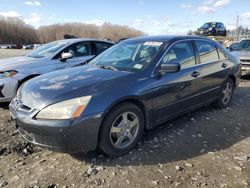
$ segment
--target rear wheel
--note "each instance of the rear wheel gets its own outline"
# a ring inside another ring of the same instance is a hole
[[[234,84],[231,78],[228,78],[223,84],[220,90],[220,92],[218,97],[214,104],[217,108],[224,108],[228,106],[229,106],[230,103],[234,92]]]
[[[131,103],[124,103],[111,110],[105,118],[102,124],[100,132],[99,147],[106,153],[111,156],[119,156],[123,155],[132,149],[137,144],[140,139],[144,129],[144,118],[140,108],[135,105]]]

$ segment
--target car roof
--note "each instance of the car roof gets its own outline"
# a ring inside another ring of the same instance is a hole
[[[204,39],[211,40],[206,37],[193,36],[185,35],[160,35],[158,36],[147,36],[139,37],[128,39],[124,42],[129,41],[149,41],[162,42],[166,42],[171,40],[175,40],[178,41],[176,40],[191,39]]]
[[[66,42],[73,43],[78,42],[89,41],[104,42],[112,44],[115,44],[109,41],[103,40],[92,38],[74,38],[72,39],[66,39],[56,41],[58,42]]]

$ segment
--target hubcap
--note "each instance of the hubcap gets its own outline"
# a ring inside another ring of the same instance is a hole
[[[136,138],[138,134],[139,128],[139,121],[137,115],[132,112],[124,112],[117,117],[113,123],[110,130],[110,138],[111,142],[116,148],[120,149],[128,147]]]
[[[222,91],[222,100],[223,104],[226,104],[224,105],[228,104],[231,98],[232,94],[233,88],[231,83],[227,82],[224,87]]]

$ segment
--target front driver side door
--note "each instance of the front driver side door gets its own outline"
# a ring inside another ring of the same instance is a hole
[[[196,96],[201,88],[201,85],[198,80],[199,78],[199,71],[196,67],[196,59],[194,48],[192,41],[183,41],[175,44],[170,48],[164,56],[160,63],[167,63],[176,62],[181,64],[181,69],[179,72],[171,73],[167,73],[163,75],[160,75],[153,77],[153,86],[152,88],[154,92],[153,106],[155,110],[154,116],[156,121],[155,124],[161,123],[177,115],[186,111],[191,108],[193,104],[200,103],[199,98]]]

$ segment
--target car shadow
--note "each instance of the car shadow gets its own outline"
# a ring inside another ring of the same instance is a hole
[[[9,103],[0,103],[0,109],[9,109]]]
[[[93,152],[89,152],[85,154],[72,154],[73,157],[81,161],[84,161],[88,163],[95,163],[110,166],[114,166],[118,165],[123,166],[128,165],[132,166],[143,165],[147,165],[164,164],[170,162],[189,159],[208,153],[226,149],[247,138],[250,136],[250,128],[248,122],[250,121],[249,112],[250,101],[248,100],[250,96],[250,87],[246,87],[242,86],[236,90],[232,103],[227,109],[216,109],[210,105],[196,110],[190,113],[183,115],[154,128],[146,132],[143,136],[142,140],[135,149],[122,157],[114,158],[109,157],[98,151]]]

